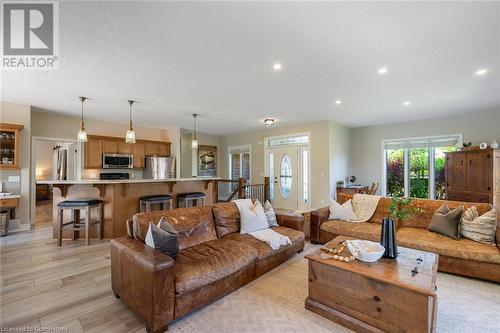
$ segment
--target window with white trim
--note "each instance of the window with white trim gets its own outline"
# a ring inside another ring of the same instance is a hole
[[[457,147],[461,145],[462,141],[462,134],[453,135],[428,137],[395,140],[382,140],[382,194],[389,196],[401,196],[421,198],[444,199],[444,192],[445,186],[444,179],[445,157],[446,152],[456,151]]]

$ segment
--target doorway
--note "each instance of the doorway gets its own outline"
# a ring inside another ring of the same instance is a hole
[[[287,210],[300,210],[307,211],[310,207],[310,192],[309,185],[310,173],[309,134],[299,134],[286,136],[266,138],[266,151],[265,158],[267,173],[270,178],[270,197],[274,207]]]
[[[70,140],[36,137],[34,137],[32,143],[32,170],[35,170],[32,180],[32,188],[33,188],[31,200],[31,225],[32,229],[37,229],[52,228],[53,222],[53,213],[52,186],[45,184],[37,184],[37,181],[46,180],[75,180],[80,179],[81,168],[80,145],[77,141]]]
[[[236,180],[240,178],[244,178],[247,182],[251,182],[251,151],[250,153],[251,145],[245,145],[243,146],[229,147],[228,151],[229,155],[229,176],[231,180]]]

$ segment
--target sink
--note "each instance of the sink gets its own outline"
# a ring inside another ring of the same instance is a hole
[[[12,195],[12,193],[10,192],[2,192],[1,194],[0,192],[0,197],[2,197]]]

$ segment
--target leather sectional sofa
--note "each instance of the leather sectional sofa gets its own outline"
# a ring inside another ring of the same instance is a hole
[[[148,332],[162,332],[166,330],[168,323],[243,286],[303,250],[305,237],[303,232],[304,218],[300,216],[276,214],[280,226],[271,228],[290,238],[292,244],[276,250],[249,235],[241,235],[239,211],[234,203],[219,203],[212,206],[185,208],[136,214],[132,220],[127,221],[128,236],[111,240],[112,289],[116,296],[121,298],[134,312],[145,320]],[[175,220],[174,227],[178,231],[179,245],[179,252],[175,258],[170,257],[155,249],[147,246],[144,241],[150,222],[158,223],[162,216],[168,216]]]
[[[424,211],[420,214],[414,215],[403,223],[399,223],[396,235],[398,245],[439,254],[438,271],[446,272],[500,283],[500,224],[496,227],[496,245],[487,245],[463,238],[457,240],[426,230],[435,211],[445,202],[451,210],[463,204],[466,209],[474,204],[477,208],[480,215],[493,208],[489,203],[477,203],[450,201],[422,199],[415,199],[413,203]],[[367,223],[353,223],[337,220],[329,220],[329,206],[311,212],[311,243],[325,243],[339,235],[375,241],[380,241],[381,225],[382,219],[388,215],[387,208],[392,199],[386,197],[382,197],[373,216]],[[352,196],[345,194],[339,194],[338,202],[342,204]]]

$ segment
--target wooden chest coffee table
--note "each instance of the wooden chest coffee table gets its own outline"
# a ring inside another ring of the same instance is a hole
[[[435,332],[435,327],[437,308],[437,297],[435,293],[438,262],[438,255],[432,253],[399,247],[399,255],[396,260],[382,259],[374,263],[366,263],[358,260],[348,263],[330,259],[320,259],[320,250],[307,256],[309,274],[309,295],[305,302],[305,307],[310,310],[342,325],[358,332]],[[339,242],[351,238],[339,236],[324,246],[337,249]],[[345,249],[344,255],[350,255],[349,251]]]

